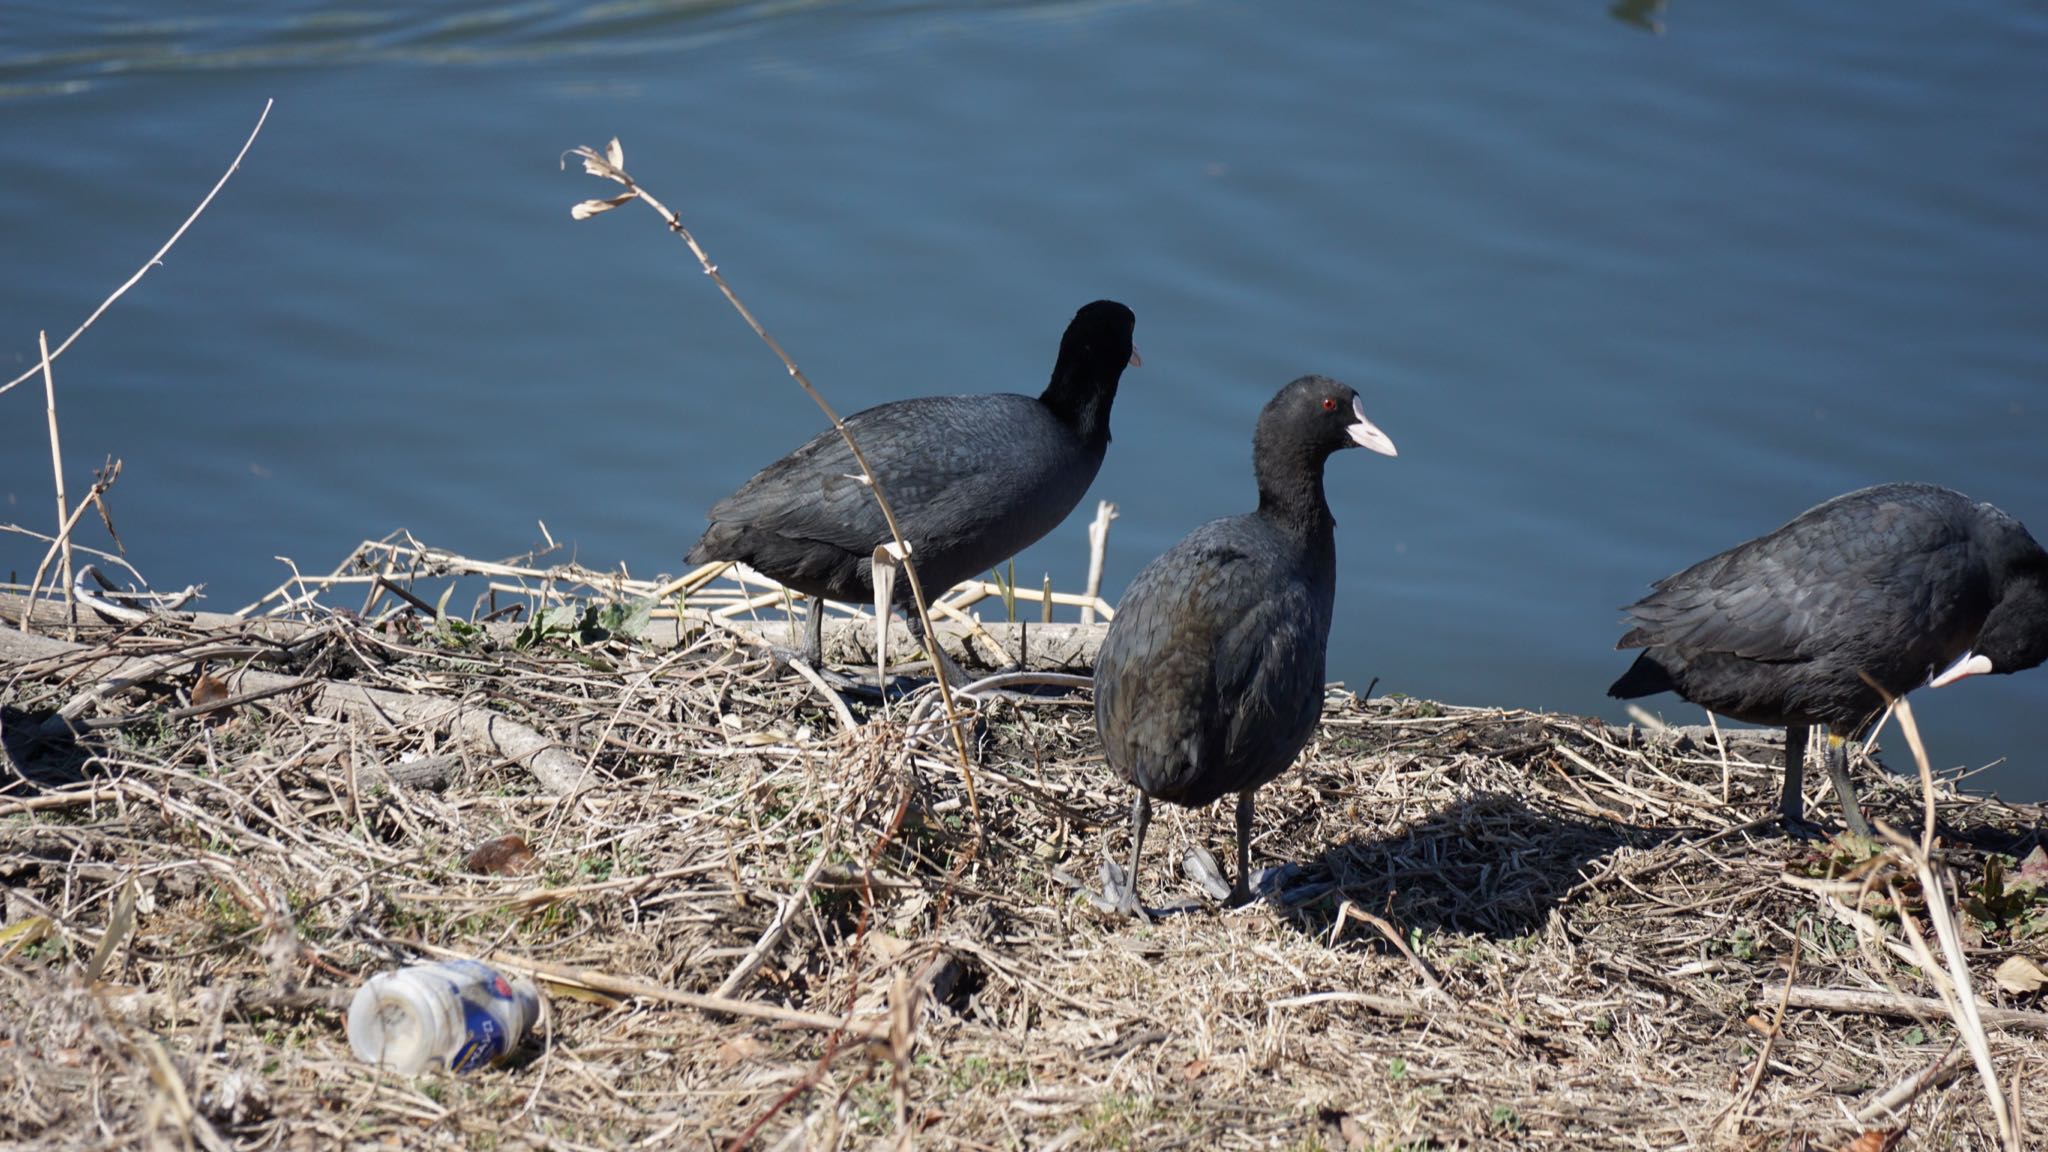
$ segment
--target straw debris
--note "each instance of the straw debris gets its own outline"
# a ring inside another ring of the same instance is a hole
[[[535,562],[479,563],[397,539],[368,543],[329,577],[297,577],[241,617],[156,612],[144,623],[83,623],[64,641],[61,606],[0,595],[0,714],[9,768],[0,782],[0,1139],[50,1145],[900,1148],[2011,1148],[2048,1133],[2040,973],[2048,947],[2044,810],[1931,786],[1932,841],[1798,843],[1775,833],[1776,745],[1762,732],[1614,727],[1574,717],[1329,691],[1321,732],[1296,768],[1262,793],[1255,857],[1298,865],[1278,903],[1136,923],[1099,916],[1071,889],[1122,845],[1128,795],[1103,767],[1086,695],[964,694],[981,816],[978,826],[941,712],[872,697],[776,668],[786,598],[737,571],[652,583]],[[539,977],[552,1001],[543,1027],[504,1068],[404,1080],[351,1059],[341,1018],[359,980],[398,962],[474,956]],[[1194,893],[1173,864],[1188,845],[1227,843],[1229,812],[1161,811],[1140,887],[1150,902]],[[1920,785],[1896,776],[1871,791],[1869,809],[1898,829],[1922,830]],[[570,769],[462,723],[470,714],[530,733]],[[1029,587],[964,593],[1036,621]],[[2004,1085],[1995,1105],[1974,1065]]]

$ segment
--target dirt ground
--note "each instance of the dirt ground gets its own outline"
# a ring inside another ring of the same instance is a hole
[[[1085,692],[972,704],[969,775],[923,697],[837,712],[824,690],[717,626],[665,646],[634,638],[631,614],[483,626],[386,600],[377,616],[303,602],[281,621],[33,627],[0,665],[8,770],[0,778],[0,1140],[51,1148],[545,1147],[1099,1149],[1993,1149],[2048,1141],[2048,1012],[2024,985],[2026,962],[2048,967],[2048,823],[2041,809],[1934,787],[1932,852],[1919,853],[1923,793],[1894,727],[1884,754],[1903,775],[1864,770],[1868,811],[1906,833],[1903,846],[1787,839],[1773,823],[1781,750],[1762,733],[1618,728],[1579,718],[1330,692],[1314,744],[1259,800],[1254,863],[1294,865],[1273,899],[1236,911],[1205,907],[1144,923],[1103,916],[1078,895],[1107,851],[1124,851],[1129,795],[1103,765]],[[414,958],[476,956],[543,978],[549,1016],[505,1067],[403,1078],[352,1059],[341,1020],[361,978]],[[1156,818],[1139,890],[1155,906],[1197,894],[1178,862],[1197,843],[1230,859],[1226,806]],[[1935,921],[1954,926],[1982,1023],[1941,999],[1953,971]],[[2014,1121],[2004,1144],[1970,1034],[1975,1032]],[[505,835],[525,843],[494,864],[471,853]],[[18,596],[0,604],[9,634],[23,611]]]

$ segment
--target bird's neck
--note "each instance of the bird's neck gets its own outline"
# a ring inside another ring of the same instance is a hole
[[[1262,452],[1255,463],[1260,497],[1258,513],[1262,518],[1288,534],[1305,542],[1329,547],[1333,541],[1334,519],[1326,500],[1323,482],[1323,466],[1328,454],[1304,450],[1276,457]]]
[[[1117,385],[1115,378],[1105,382],[1097,379],[1080,368],[1064,364],[1057,365],[1051,379],[1040,399],[1062,422],[1072,429],[1087,443],[1105,446],[1110,439],[1109,419]]]

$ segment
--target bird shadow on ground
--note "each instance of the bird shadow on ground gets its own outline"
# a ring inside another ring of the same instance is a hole
[[[1306,933],[1327,933],[1344,900],[1385,916],[1410,930],[1480,935],[1497,940],[1523,936],[1541,928],[1575,885],[1583,881],[1588,865],[1624,846],[1647,848],[1687,834],[1673,829],[1642,828],[1544,811],[1513,795],[1486,791],[1463,798],[1386,837],[1340,841],[1298,865],[1302,870],[1281,893],[1291,921]]]

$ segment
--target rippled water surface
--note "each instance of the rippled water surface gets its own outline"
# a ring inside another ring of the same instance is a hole
[[[1110,588],[1198,521],[1250,506],[1250,422],[1276,386],[1307,370],[1353,382],[1402,456],[1340,455],[1329,469],[1343,573],[1331,676],[1449,700],[1622,714],[1603,689],[1622,668],[1617,609],[1648,582],[1847,489],[1890,478],[1946,482],[2048,529],[2048,9],[2029,3],[1698,4],[1134,3],[670,3],[443,5],[232,4],[184,18],[132,3],[14,5],[0,31],[0,376],[31,367],[38,327],[65,334],[174,230],[227,164],[267,97],[277,105],[242,169],[169,258],[58,363],[62,431],[74,488],[107,455],[126,462],[113,503],[132,559],[160,585],[207,581],[213,606],[233,609],[283,579],[279,554],[325,571],[359,540],[399,528],[475,556],[517,554],[550,532],[591,565],[674,572],[712,500],[820,426],[815,410],[644,211],[573,224],[567,206],[604,189],[558,163],[565,148],[621,136],[633,171],[680,209],[744,296],[843,410],[930,391],[1038,390],[1072,309],[1102,295],[1134,306],[1146,365],[1127,374],[1098,494],[1119,502]],[[1995,766],[1979,779],[2011,796],[2048,797],[2048,671],[1976,681],[1915,700],[1941,765]],[[48,527],[51,503],[40,386],[0,395],[0,519]],[[1019,559],[1020,576],[1080,584],[1085,514]],[[0,536],[0,569],[32,570],[40,552]],[[1700,714],[1668,697],[1650,703],[1686,723]]]

